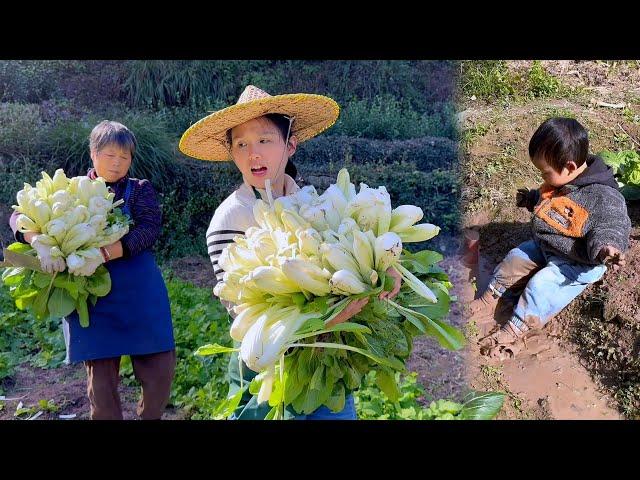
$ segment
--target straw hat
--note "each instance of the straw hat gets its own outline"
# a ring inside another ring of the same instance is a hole
[[[291,135],[295,135],[300,143],[317,135],[334,124],[339,114],[339,106],[334,100],[326,96],[311,94],[288,94],[272,96],[251,84],[245,88],[236,104],[213,113],[195,123],[185,131],[179,143],[179,148],[184,154],[198,159],[212,161],[231,161],[226,134],[227,130],[255,118],[272,113],[277,113],[295,117],[292,124]]]

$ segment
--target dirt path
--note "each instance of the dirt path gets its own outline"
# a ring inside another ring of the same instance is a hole
[[[60,415],[71,416],[70,420],[89,420],[89,405],[86,393],[86,374],[84,368],[81,364],[63,366],[51,369],[43,369],[23,364],[17,368],[16,373],[9,382],[4,385],[5,396],[7,400],[0,402],[4,407],[0,410],[0,420],[15,419],[27,420],[35,415],[37,420],[45,420],[60,419]],[[127,385],[121,384],[119,389],[123,410],[124,420],[137,420],[136,405],[140,390],[137,385]],[[181,411],[169,407],[162,418],[167,420],[182,419]],[[33,412],[26,412],[19,416],[15,415],[19,402],[22,402],[24,408],[32,408]],[[51,401],[53,407],[49,410],[38,404],[42,401]]]

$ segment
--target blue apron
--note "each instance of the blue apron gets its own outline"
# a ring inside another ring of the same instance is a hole
[[[95,306],[89,302],[88,308],[90,325],[86,328],[80,326],[78,315],[75,311],[63,320],[67,347],[67,360],[72,363],[81,361],[115,357],[123,355],[141,355],[173,350],[175,346],[168,293],[160,271],[150,250],[146,250],[136,255],[126,258],[121,258],[105,263],[111,277],[112,289],[107,296],[99,298]],[[123,212],[130,217],[129,200],[133,183],[129,181],[125,190]]]

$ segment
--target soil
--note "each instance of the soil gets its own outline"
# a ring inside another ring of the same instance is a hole
[[[45,369],[33,367],[28,364],[23,364],[17,368],[14,376],[3,385],[5,400],[0,403],[3,407],[0,411],[0,420],[15,419],[21,419],[25,420],[38,414],[34,419],[41,420],[60,419],[60,415],[74,415],[73,420],[89,420],[89,403],[86,392],[87,387],[85,370],[82,364],[66,365],[51,369]],[[119,391],[125,420],[137,420],[136,408],[140,390],[140,386],[120,384]],[[183,419],[182,412],[169,406],[162,418],[166,420]],[[56,411],[47,411],[37,407],[40,400],[51,401],[57,407]],[[33,412],[16,417],[15,413],[20,401],[25,407],[35,407]],[[42,414],[38,415],[41,410]]]

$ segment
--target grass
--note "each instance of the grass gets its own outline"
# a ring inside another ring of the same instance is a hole
[[[534,61],[529,69],[523,70],[511,70],[506,61],[498,61],[466,61],[461,63],[461,92],[465,100],[474,97],[479,100],[483,100],[496,103],[516,101],[521,102],[532,99],[541,98],[569,98],[577,94],[581,91],[565,84],[546,70],[540,61]]]
[[[550,106],[543,109],[546,116],[545,120],[552,117],[561,117],[577,119],[575,113],[568,109],[554,106]]]
[[[637,125],[640,124],[640,115],[636,113],[628,106],[626,106],[621,112],[622,116],[629,122]]]
[[[461,137],[461,145],[466,152],[472,144],[473,145],[478,139],[483,137],[489,132],[490,126],[487,124],[482,123],[478,123],[472,127],[463,130]]]

